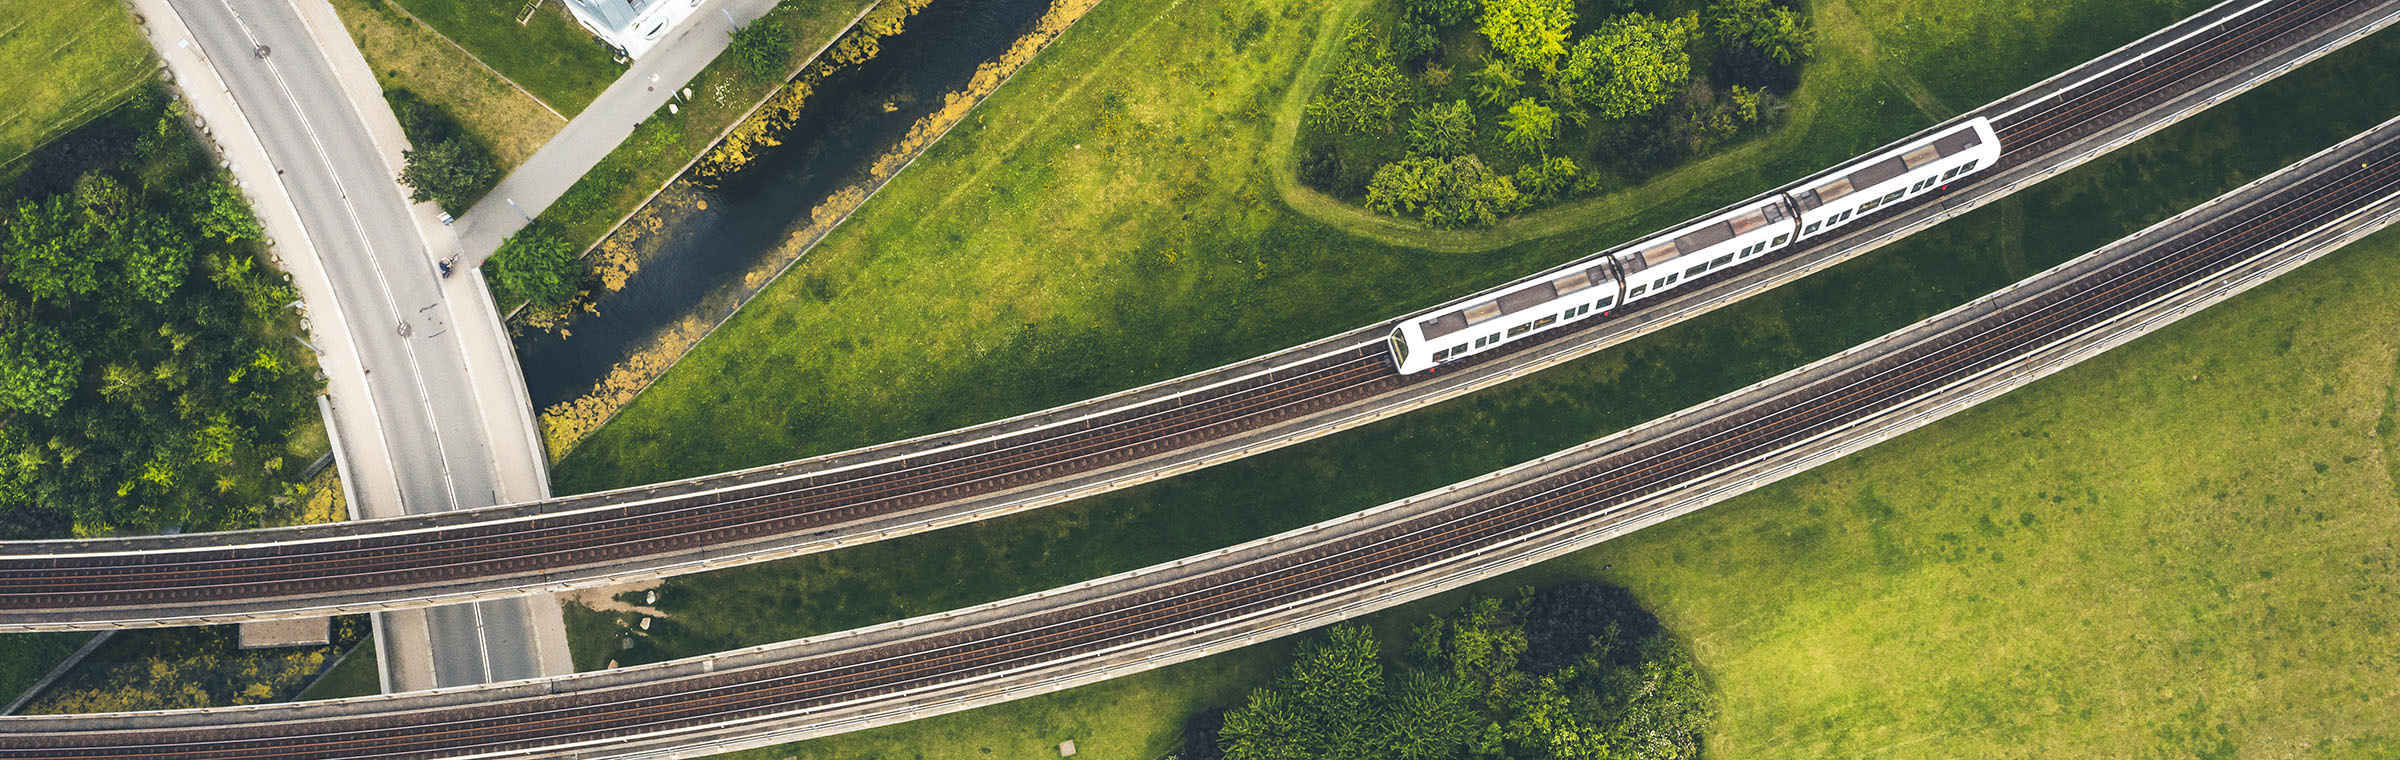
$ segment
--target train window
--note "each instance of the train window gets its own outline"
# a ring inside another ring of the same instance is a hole
[[[1648,285],[1634,286],[1629,292],[1628,297],[1637,297],[1642,295],[1647,291]]]
[[[1930,187],[1938,180],[1933,177],[1928,177],[1914,184],[1909,192],[1921,192]]]
[[[1605,297],[1597,301],[1595,305],[1598,308],[1605,309],[1613,304],[1613,297]]]
[[[1861,213],[1870,212],[1884,201],[1878,199],[1870,199],[1858,207],[1857,211]]]
[[[1530,323],[1509,328],[1506,334],[1507,337],[1512,338],[1520,336],[1529,332],[1534,328]]]
[[[1955,177],[1962,169],[1959,167],[1954,167],[1941,175],[1940,179],[1946,181]]]
[[[1432,360],[1438,362],[1447,359],[1451,351],[1445,348],[1444,350],[1436,351],[1432,356]]]
[[[1707,263],[1689,268],[1684,272],[1683,276],[1688,277],[1697,277],[1706,272],[1711,264]]]
[[[1556,323],[1559,318],[1555,315],[1549,315],[1541,318],[1530,324],[1530,328],[1539,328],[1548,326]]]
[[[1963,174],[1964,173],[1971,172],[1975,170],[1979,161],[1971,161],[1960,167],[1959,171]]]
[[[1903,191],[1892,191],[1880,200],[1884,203],[1889,203],[1897,200],[1903,196]]]
[[[1803,234],[1813,234],[1819,231],[1819,230],[1823,222],[1811,222],[1805,229]]]
[[[1835,223],[1839,223],[1844,222],[1851,217],[1852,212],[1845,210],[1832,220]]]
[[[1787,233],[1775,237],[1771,244],[1775,246],[1781,246],[1787,243],[1791,235]]]
[[[1662,288],[1673,285],[1678,279],[1680,275],[1670,273],[1657,282],[1657,287]]]
[[[1734,256],[1729,254],[1718,258],[1711,261],[1708,266],[1713,268],[1723,266],[1729,263],[1733,260]]]

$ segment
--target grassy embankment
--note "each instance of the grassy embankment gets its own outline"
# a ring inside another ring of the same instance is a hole
[[[570,118],[582,110],[625,71],[605,45],[577,24],[559,1],[545,0],[525,25],[516,22],[526,3],[520,0],[362,0],[368,5],[394,4],[455,45],[479,61],[558,112]]]
[[[309,701],[373,695],[381,693],[380,675],[377,667],[376,646],[371,638],[358,643],[348,655],[332,666],[313,683],[294,697],[293,701]]]
[[[1486,396],[1347,437],[1110,498],[889,544],[821,560],[809,559],[671,584],[661,605],[686,611],[709,610],[688,620],[668,620],[649,646],[651,655],[684,654],[877,621],[1087,577],[1259,535],[1289,524],[1341,513],[1556,449],[1865,338],[1917,316],[1986,290],[2188,205],[2388,114],[2369,114],[2374,98],[2333,98],[2311,90],[2392,86],[2378,63],[2394,54],[2390,40],[2373,43],[2270,87],[2270,92],[2204,117],[2192,126],[1982,214],[1982,222],[1955,222],[1916,241],[1634,347]],[[1343,239],[1290,214],[1248,209],[1274,219],[1264,232],[1253,226],[1226,227],[1221,216],[1181,230],[1173,213],[1160,217],[1153,197],[1180,183],[1194,216],[1259,200],[1252,179],[1200,174],[1208,162],[1141,156],[1163,169],[1182,170],[1162,184],[1148,175],[1115,176],[1112,193],[1070,193],[1042,186],[1059,180],[1061,158],[1096,142],[1097,118],[1078,134],[1035,117],[1013,118],[1020,108],[1048,117],[1077,114],[1079,100],[1058,104],[1061,94],[1097,100],[1110,88],[1069,87],[1100,75],[1089,67],[1114,64],[1115,70],[1179,71],[1172,65],[1128,65],[1105,54],[1128,47],[1222,56],[1223,51],[1141,35],[1151,18],[1129,19],[1105,5],[1084,23],[1104,31],[1069,35],[1059,55],[1039,61],[983,113],[836,234],[836,241],[880,232],[872,247],[919,257],[960,246],[904,245],[925,242],[901,236],[908,225],[938,241],[956,235],[978,239],[974,254],[1076,250],[1084,268],[1096,268],[1117,249],[992,243],[1026,235],[1026,227],[1063,225],[1088,205],[1115,219],[1119,230],[1169,230],[1193,237],[1221,227],[1223,248],[1186,247],[1180,251],[1308,253],[1308,236],[1322,241]],[[695,414],[704,402],[717,405],[706,424],[683,428],[707,431],[727,447],[695,447],[689,439],[641,441],[639,455],[581,453],[568,466],[570,483],[598,485],[603,470],[619,483],[830,449],[992,414],[898,402],[925,399],[925,393],[893,385],[933,385],[911,373],[885,372],[877,382],[832,384],[824,365],[851,362],[862,337],[879,336],[868,347],[908,347],[921,335],[972,335],[989,322],[971,310],[927,333],[924,322],[904,320],[894,328],[798,331],[796,311],[866,310],[872,295],[901,290],[905,261],[866,274],[823,253],[802,267],[803,277],[776,286],[784,305],[762,298],[737,324],[756,319],[819,345],[850,339],[853,354],[799,359],[756,340],[706,361],[707,344],[661,390],[680,385],[698,366],[709,371],[683,390]],[[1394,287],[1326,291],[1269,302],[1234,291],[1207,310],[1179,316],[1247,332],[1208,345],[1190,339],[1188,325],[1155,332],[1139,311],[1106,333],[1092,311],[1079,315],[1100,335],[1119,334],[1117,342],[1090,350],[1144,358],[1158,342],[1192,358],[1135,369],[1149,377],[1299,340],[1321,333],[1329,324],[1351,324],[1395,308],[1332,321],[1324,304],[1391,303]],[[2095,18],[2112,18],[2124,8],[2042,17],[2042,23],[1977,25],[1981,35],[1947,39],[1948,55],[1922,52],[1885,61],[1895,68],[1923,60],[1924,67],[1967,56],[1974,48],[2024,40],[1989,36],[2021,32],[2029,37],[2072,28],[2084,35],[2072,50],[2047,48],[2059,60],[2032,64],[2033,55],[1991,61],[2018,78],[1975,76],[1949,79],[1943,97],[1962,102],[1979,102],[2136,34],[2171,13],[2101,35]],[[1245,653],[1052,698],[1095,709],[1114,702],[1150,708],[1131,712],[1051,716],[1048,708],[1003,708],[974,715],[1041,715],[1043,719],[1170,731],[1175,713],[1159,704],[1203,705],[1180,687],[1143,685],[1208,679],[1189,674],[1243,668]],[[1003,412],[1073,396],[1105,384],[1089,380],[1089,365],[1049,362],[1052,371],[1017,375],[1030,381],[1010,388],[976,392],[973,385],[950,384],[975,404],[1001,403]],[[789,419],[770,399],[823,399],[825,392],[789,393],[814,386],[884,397],[895,414],[832,421],[799,432],[784,427]],[[996,282],[1072,283],[1073,291],[1061,287],[1060,299],[1088,300],[1109,286],[1134,287],[1158,278],[1082,276],[1084,269],[1046,256],[1035,271],[1022,259],[1009,259],[1020,271]],[[1455,278],[1451,293],[1548,259],[1539,250],[1477,262],[1476,274]],[[1401,254],[1350,241],[1325,268],[1350,265],[1347,274],[1368,280],[1380,259]],[[1002,214],[955,213],[940,197],[955,189],[971,203],[1000,195]],[[839,303],[791,305],[795,283],[808,283],[808,272],[817,270],[817,287]],[[911,726],[818,745],[828,755],[892,738]],[[920,724],[957,734],[1014,731],[1003,724],[940,722]],[[1654,208],[1649,215],[1611,229],[1645,229],[1691,208]],[[671,394],[653,394],[616,425],[678,411],[645,407]],[[1562,414],[1560,405],[1604,400],[1612,407],[1583,417]],[[1147,299],[1135,292],[1120,302],[1161,310],[1198,301]],[[1188,19],[1174,14],[1156,19],[1168,32],[1206,25],[1207,18]],[[1131,148],[1173,143],[1166,130],[1186,120],[1152,118],[1162,137]],[[1818,157],[1830,161],[1889,135],[1872,135]],[[923,271],[961,277],[950,261],[919,263]],[[1041,366],[997,351],[973,359]],[[1894,13],[1859,14],[1903,25],[1923,23]],[[1290,285],[1305,269],[1278,269],[1275,285]],[[1419,272],[1459,257],[1412,258]],[[1226,269],[1212,266],[1210,281],[1239,283]],[[1666,205],[1704,206],[1724,198],[1684,199]],[[1882,41],[1907,38],[1908,30],[1880,30]],[[1168,269],[1161,255],[1142,260],[1149,270]],[[1168,101],[1179,107],[1209,104],[1207,97]],[[1991,7],[2002,16],[2025,12],[2025,6]],[[729,353],[744,352],[747,367],[732,366]],[[1074,178],[1096,180],[1102,172],[1075,171]],[[608,430],[630,442],[646,434]],[[1731,187],[1722,196],[1738,196],[1754,187]],[[2352,108],[2346,120],[2322,110]],[[2125,196],[2118,188],[2144,188],[2141,196]],[[1117,102],[1141,103],[1118,89]],[[1922,69],[1919,81],[1945,81]],[[1051,381],[1070,386],[1045,395]],[[1188,8],[1196,16],[1214,11],[1207,7]],[[1571,250],[1552,243],[1552,257]]]
[[[2394,86],[2397,74],[2379,65],[2400,51],[2400,37],[2368,41],[2088,166],[1857,261],[1633,344],[1470,398],[1329,439],[1114,494],[1001,519],[832,553],[670,581],[658,606],[671,614],[618,659],[629,662],[697,654],[946,609],[1089,578],[1239,542],[1498,469],[1661,415],[1865,340],[1996,288],[2195,204],[2389,116],[2380,100],[2325,95]],[[749,419],[732,415],[704,426],[713,441],[747,442]],[[626,460],[621,482],[666,474]]]
[[[1291,82],[1321,57],[1365,0],[1272,4],[1228,0],[1182,4],[1155,14],[1103,4],[1051,54],[1039,59],[795,267],[559,465],[558,487],[570,491],[753,465],[939,430],[1095,395],[1293,344],[1484,285],[1671,223],[1853,154],[1934,121],[1873,72],[1884,54],[1827,43],[1798,95],[1788,151],[1753,156],[1763,167],[1714,160],[1665,174],[1652,184],[1519,219],[1545,224],[1574,217],[1573,231],[1471,257],[1383,245],[1324,222],[1311,207],[1277,204],[1278,129],[1297,113]],[[2091,3],[2049,11],[2065,20],[2019,26],[2033,3],[1960,5],[1982,34],[1939,42],[1951,60],[1981,48],[2020,48],[2001,78],[1935,79],[1936,63],[1891,68],[1979,103],[2174,19],[2166,8],[2131,18],[2113,4]],[[1391,222],[1343,204],[1325,215],[1337,224]],[[1236,52],[1230,31],[1267,19],[1259,37]],[[1414,230],[1412,243],[1439,245],[1465,235]],[[1948,267],[1918,266],[1918,277],[1949,280]],[[1504,222],[1491,239],[1511,240],[1521,226]],[[1779,136],[1727,152],[1738,156]]]
[[[1723,712],[1709,743],[1728,756],[1852,757],[1900,746],[1924,757],[2389,756],[2400,744],[2388,722],[2400,669],[2383,646],[2400,617],[2393,536],[2400,531],[2400,233],[2387,232],[2250,294],[1987,406],[1754,494],[1486,585],[1480,593],[1573,578],[1627,584],[1688,641],[1715,684]],[[970,529],[977,543],[930,535],[810,563],[669,583],[662,606],[689,611],[643,644],[655,653],[698,654],[738,627],[772,636],[858,624],[1021,589],[988,587],[982,575],[1019,572],[1031,586],[1115,567],[1073,567],[1119,543],[1172,543],[1157,555],[1216,546],[1215,523],[1295,513],[1257,531],[1335,514],[1547,451],[1651,414],[1672,385],[1691,401],[1743,382],[1744,369],[1719,378],[1705,362],[1742,346],[1738,335],[1828,296],[1891,307],[1873,259],[1654,341],[1347,437],[1246,461],[1138,492]],[[2385,36],[2106,160],[1901,244],[1891,256],[1930,257],[1985,251],[2040,267],[2171,213],[2387,117],[2389,106],[2358,95],[2392,88],[2400,40]],[[1027,756],[1067,738],[1101,758],[1155,758],[1171,749],[1185,715],[1234,702],[1288,651],[1282,643],[1007,705],[737,757]],[[1388,631],[1456,603],[1454,594],[1365,619]],[[1828,344],[1868,338],[1872,320],[1830,320]]]
[[[117,0],[0,0],[0,72],[0,125],[0,182],[22,170],[17,160],[47,142],[123,102],[153,73],[150,48],[125,5]]]
[[[332,0],[333,6],[385,90],[405,89],[446,112],[461,123],[467,133],[489,150],[503,174],[530,156],[566,124],[565,111],[553,111],[424,24],[414,20],[387,0]],[[599,62],[612,72],[622,69],[604,59]],[[509,21],[505,30],[520,29]]]

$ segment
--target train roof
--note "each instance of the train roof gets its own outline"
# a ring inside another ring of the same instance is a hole
[[[1916,167],[1969,150],[1982,144],[1982,136],[1976,128],[1978,122],[1970,121],[1921,145],[1901,150],[1816,184],[1812,189],[1793,193],[1794,200],[1803,211],[1813,210],[1849,195],[1861,188],[1872,187],[1899,176]]]

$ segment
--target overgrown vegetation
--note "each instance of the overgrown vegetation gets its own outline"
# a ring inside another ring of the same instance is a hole
[[[504,241],[487,263],[491,273],[491,285],[502,300],[527,302],[537,307],[548,307],[562,303],[575,294],[580,267],[576,260],[577,249],[551,225],[537,222],[527,226]]]
[[[499,181],[500,171],[487,147],[467,131],[453,115],[403,87],[383,91],[412,147],[402,153],[405,163],[397,181],[411,189],[411,202],[432,201],[452,215],[462,214]]]
[[[125,4],[117,0],[0,0],[0,83],[0,184],[22,167],[18,161],[33,150],[116,107],[153,75],[151,51]]]
[[[242,199],[192,138],[176,104],[156,90],[34,155],[26,171],[0,200],[0,271],[0,512],[0,535],[32,537],[255,527],[264,509],[306,496],[306,485],[293,482],[317,453],[290,451],[292,434],[315,420],[313,362],[298,341],[293,289],[264,257],[260,229]]]
[[[1719,0],[1704,10],[1665,15],[1668,4],[1559,0],[1392,0],[1398,7],[1379,9],[1380,23],[1355,23],[1346,31],[1341,58],[1306,109],[1298,177],[1313,188],[1360,201],[1370,209],[1447,228],[1491,226],[1508,214],[1591,193],[1606,185],[1633,183],[1685,159],[1710,153],[1739,134],[1776,120],[1799,78],[1799,68],[1813,55],[1814,35],[1801,14],[1775,0]]]
[[[1393,664],[1367,627],[1340,624],[1301,646],[1294,662],[1270,685],[1252,690],[1245,702],[1211,718],[1192,722],[1176,760],[1435,760],[1483,758],[1526,760],[1687,760],[1701,756],[1701,740],[1712,716],[1705,685],[1682,647],[1623,589],[1591,583],[1572,583],[1504,599],[1490,596],[1416,626],[1406,652]]]
[[[288,701],[298,694],[335,658],[370,635],[368,618],[355,615],[334,618],[331,645],[246,650],[238,648],[237,625],[147,629],[120,632],[25,706],[24,714],[62,714],[229,706]]]

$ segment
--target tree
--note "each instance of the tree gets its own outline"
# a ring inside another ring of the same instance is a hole
[[[1438,103],[1419,108],[1412,117],[1408,132],[1410,153],[1419,155],[1448,158],[1471,152],[1474,138],[1475,116],[1468,103],[1459,99],[1448,104]]]
[[[1553,72],[1557,57],[1566,52],[1565,42],[1575,21],[1571,0],[1483,0],[1483,12],[1479,28],[1502,59],[1524,72]]]
[[[1435,672],[1412,669],[1399,678],[1391,699],[1391,708],[1387,711],[1388,723],[1383,730],[1383,749],[1379,756],[1396,760],[1441,760],[1452,757],[1468,742],[1483,721],[1477,712],[1472,689],[1457,679]]]
[[[0,336],[0,405],[20,412],[46,417],[56,414],[73,395],[84,360],[84,355],[55,328],[40,324],[16,325]]]
[[[92,230],[65,195],[54,195],[42,202],[20,201],[4,246],[0,246],[0,262],[8,267],[8,278],[33,299],[63,304],[75,297],[90,294],[98,288],[99,247],[94,245]]]
[[[1815,34],[1794,11],[1771,0],[1718,0],[1708,7],[1707,18],[1711,31],[1723,40],[1744,43],[1785,67],[1794,67],[1813,56]]]
[[[165,304],[183,283],[189,272],[190,260],[194,249],[191,239],[162,214],[148,209],[131,210],[111,231],[110,245],[121,268],[123,284],[137,296],[152,303]]]
[[[1503,129],[1502,139],[1505,143],[1530,156],[1544,155],[1550,143],[1556,136],[1558,115],[1556,111],[1529,98],[1522,98],[1510,107],[1507,114],[1499,121]]]
[[[195,208],[191,212],[195,224],[203,234],[225,243],[263,238],[263,231],[245,201],[231,186],[220,180],[213,179],[200,184],[197,197],[193,198]]]
[[[1509,178],[1492,173],[1474,154],[1444,160],[1417,155],[1380,167],[1369,181],[1365,202],[1369,209],[1398,216],[1414,215],[1431,224],[1444,227],[1491,226],[1499,216],[1522,208],[1523,198]]]
[[[1474,17],[1477,10],[1477,0],[1402,0],[1402,8],[1408,16],[1437,29],[1447,29],[1455,27]]]
[[[504,293],[521,297],[538,306],[555,306],[576,293],[579,268],[573,245],[551,226],[537,223],[520,230],[505,241],[490,259],[495,282]]]
[[[1671,100],[1690,80],[1691,64],[1686,46],[1697,25],[1697,18],[1689,15],[1674,19],[1656,19],[1639,12],[1611,20],[1577,43],[1557,81],[1561,96],[1570,104],[1605,118],[1615,119],[1641,115]]]
[[[1326,639],[1303,646],[1295,663],[1274,686],[1253,690],[1245,706],[1227,712],[1220,735],[1227,760],[1366,760],[1373,757],[1378,720],[1384,709],[1382,672],[1377,645],[1367,628],[1343,625],[1331,628]]]
[[[1471,75],[1474,80],[1473,87],[1479,102],[1486,106],[1496,106],[1513,100],[1524,81],[1507,64],[1495,58],[1487,58],[1483,67]]]
[[[791,55],[792,37],[782,24],[766,19],[759,19],[741,28],[732,35],[730,46],[743,68],[756,78],[777,78],[785,74]]]
[[[1559,196],[1572,187],[1580,170],[1572,159],[1564,156],[1551,156],[1522,165],[1513,177],[1519,190],[1534,200],[1548,200]]]
[[[1409,100],[1409,82],[1378,37],[1364,25],[1354,25],[1348,30],[1345,40],[1347,51],[1330,86],[1307,106],[1304,117],[1312,125],[1351,134],[1390,130],[1400,106]]]
[[[398,181],[411,188],[410,201],[415,202],[433,201],[445,211],[454,214],[462,213],[497,179],[498,171],[487,151],[467,138],[456,137],[403,152],[404,166]]]

